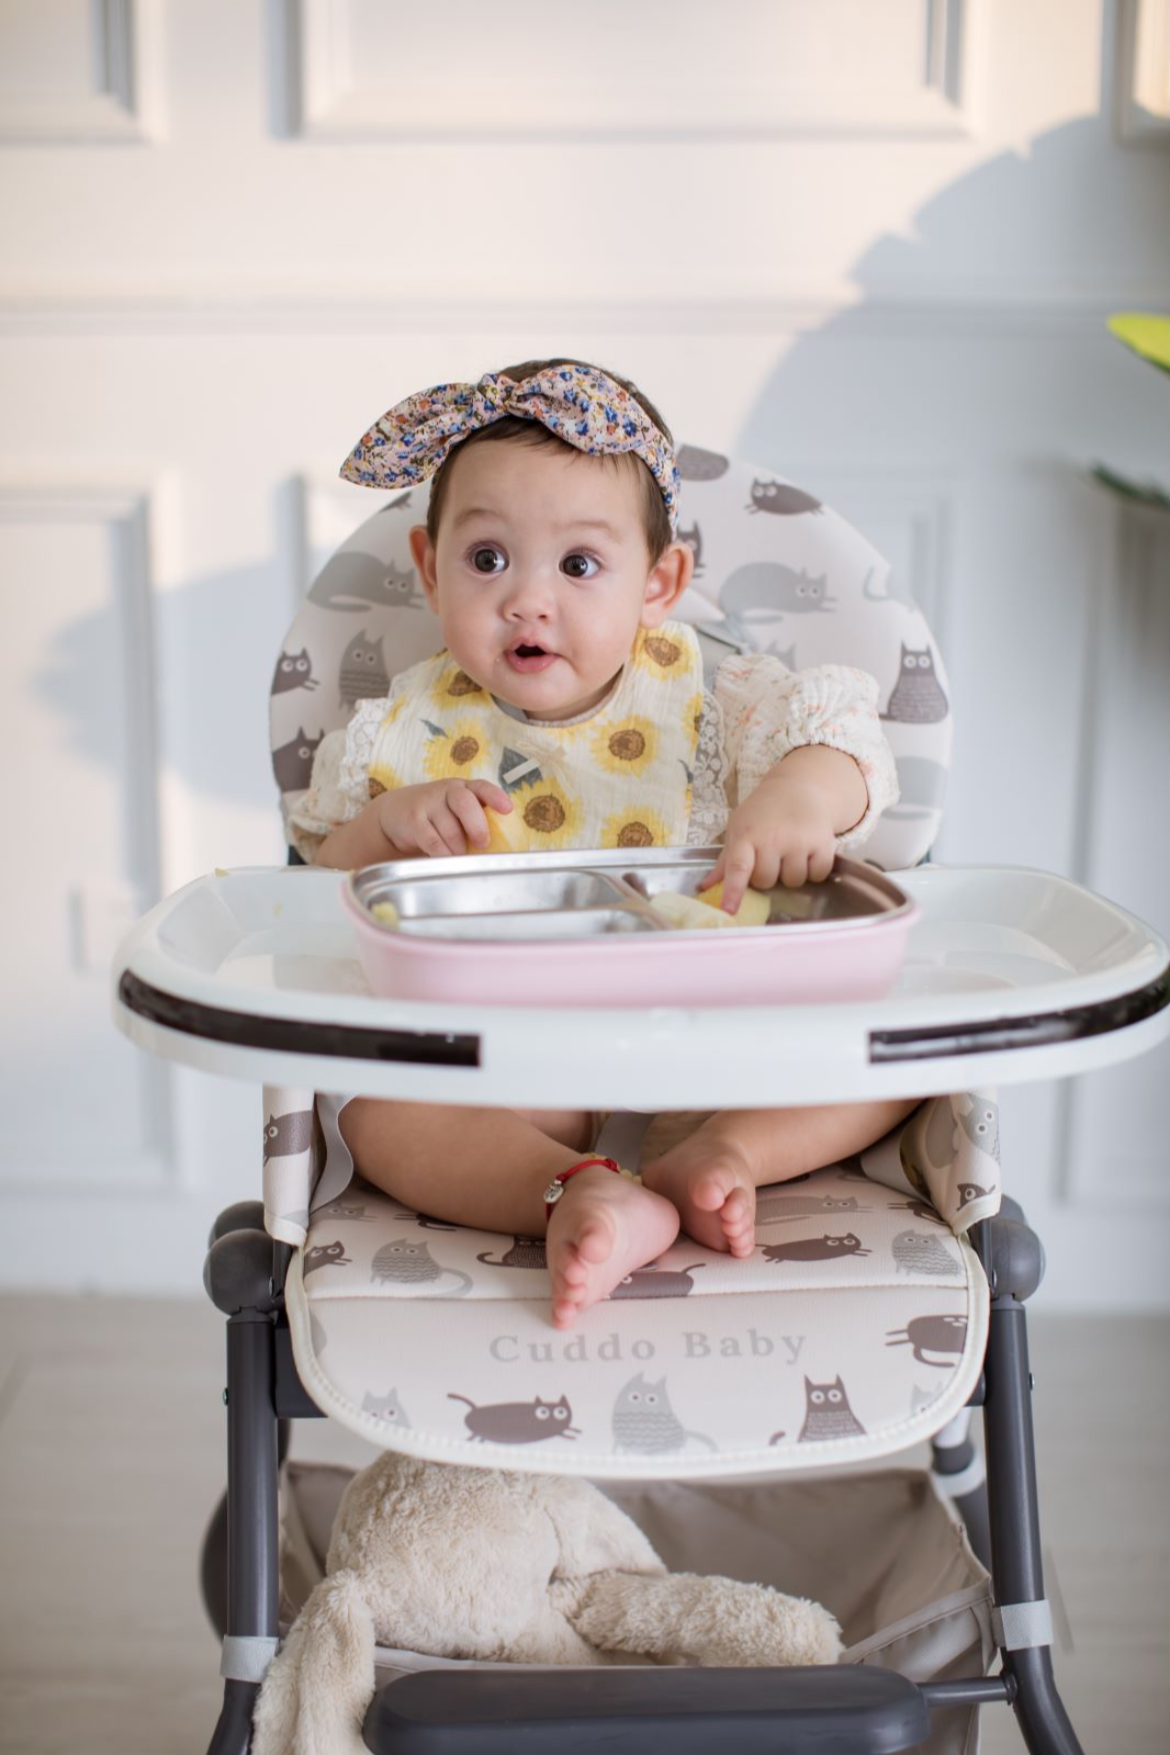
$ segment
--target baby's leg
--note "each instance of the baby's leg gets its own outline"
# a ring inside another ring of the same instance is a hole
[[[845,1105],[729,1111],[712,1115],[693,1133],[641,1169],[646,1186],[670,1199],[679,1210],[683,1229],[704,1245],[747,1258],[754,1250],[755,1191],[758,1187],[789,1179],[855,1154],[882,1137],[917,1106],[920,1098]]]
[[[554,1176],[586,1155],[593,1121],[574,1112],[517,1112],[506,1109],[429,1105],[362,1098],[347,1103],[338,1117],[343,1138],[362,1176],[404,1203],[431,1216],[481,1229],[547,1238],[554,1325],[564,1328],[632,1271],[663,1253],[677,1234],[680,1217],[669,1201],[638,1183],[601,1167],[580,1171],[568,1181],[547,1225],[543,1192]],[[554,1137],[527,1117],[532,1114],[547,1115],[561,1137]]]

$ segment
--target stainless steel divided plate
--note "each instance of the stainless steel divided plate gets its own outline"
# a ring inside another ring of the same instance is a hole
[[[381,931],[434,940],[495,942],[589,939],[618,933],[694,939],[695,932],[671,928],[650,905],[650,899],[663,891],[695,896],[700,881],[720,855],[717,847],[485,855],[389,862],[354,872],[348,880],[350,897],[359,914]],[[737,929],[737,935],[816,934],[825,929],[864,928],[910,916],[914,906],[897,884],[875,868],[839,857],[828,880],[790,889],[780,885],[770,891],[770,916],[763,927]],[[386,903],[395,911],[391,922],[380,921],[375,911]]]

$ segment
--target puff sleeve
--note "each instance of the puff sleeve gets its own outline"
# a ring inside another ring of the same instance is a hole
[[[337,827],[357,816],[369,801],[368,773],[374,742],[388,708],[388,699],[360,700],[347,727],[327,733],[315,751],[309,789],[299,797],[288,813],[288,833],[294,848],[310,864],[324,839]]]
[[[821,743],[854,757],[866,783],[869,803],[861,820],[836,838],[839,850],[849,852],[867,841],[882,811],[897,801],[899,793],[893,754],[879,724],[877,680],[860,669],[831,663],[794,673],[772,654],[750,653],[727,658],[720,664],[715,681],[715,697],[722,711],[726,751],[735,803],[748,797],[770,769],[796,747]]]

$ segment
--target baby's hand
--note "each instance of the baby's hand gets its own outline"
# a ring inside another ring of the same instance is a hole
[[[829,876],[837,851],[831,801],[822,788],[793,773],[789,777],[774,769],[730,815],[720,858],[699,886],[701,891],[722,878],[724,884],[722,907],[731,914],[736,911],[748,886],[767,891],[780,882],[793,889],[808,881],[821,881]]]
[[[481,780],[445,779],[386,791],[376,800],[378,823],[398,857],[460,855],[487,846],[491,835],[483,806],[505,814],[513,810],[512,802],[500,786]]]

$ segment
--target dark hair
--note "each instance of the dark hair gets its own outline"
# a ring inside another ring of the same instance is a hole
[[[471,434],[454,447],[432,478],[425,526],[432,544],[436,543],[452,463],[472,445],[491,442],[509,442],[533,445],[558,445],[571,452],[577,451],[540,422],[509,415]],[[657,561],[673,538],[662,492],[648,467],[633,454],[596,453],[602,460],[623,468],[635,467],[642,485],[643,523],[651,562]],[[632,382],[611,371],[580,361],[561,358],[529,361],[502,368],[503,374],[518,383],[551,368],[562,366],[585,366],[590,370],[603,370],[632,396],[672,446],[673,437],[655,406]]]

